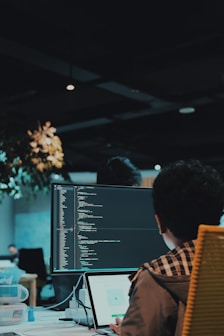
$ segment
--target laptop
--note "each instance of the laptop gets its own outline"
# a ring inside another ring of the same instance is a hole
[[[115,318],[118,317],[122,319],[126,312],[129,305],[129,289],[131,284],[129,278],[129,277],[135,270],[130,270],[101,271],[89,271],[84,274],[84,277],[89,297],[93,318],[93,326],[97,333],[102,334],[108,334],[113,333],[109,327],[110,323],[115,323]]]

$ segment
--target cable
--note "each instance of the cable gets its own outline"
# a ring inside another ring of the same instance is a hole
[[[77,301],[83,308],[85,312],[86,316],[86,318],[88,329],[91,329],[92,327],[91,323],[90,325],[89,317],[87,309],[92,309],[89,307],[84,305],[82,301],[79,299],[77,299]]]
[[[42,307],[43,309],[47,309],[46,310],[55,308],[61,305],[71,298],[72,296],[75,292],[76,291],[79,284],[84,275],[82,274],[81,274],[77,282],[75,288],[74,286],[72,291],[65,299],[58,303],[54,305],[46,307]],[[35,308],[36,310],[36,307]]]

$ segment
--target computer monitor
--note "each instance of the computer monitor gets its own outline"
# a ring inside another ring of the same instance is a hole
[[[12,255],[0,255],[0,262],[1,260],[5,261],[3,260],[8,260],[12,262],[13,262],[14,256]]]
[[[136,269],[143,263],[159,256],[168,250],[160,235],[155,221],[152,200],[152,188],[117,186],[91,185],[83,185],[60,183],[52,183],[51,208],[51,273],[56,274],[80,272],[91,270]]]

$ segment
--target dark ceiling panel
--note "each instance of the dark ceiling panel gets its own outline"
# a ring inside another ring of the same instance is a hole
[[[224,4],[219,0],[208,4],[203,1],[180,3],[164,2],[162,6],[157,2],[126,4],[103,3],[76,1],[51,1],[1,0],[0,6],[0,108],[1,128],[14,135],[19,134],[35,126],[38,121],[44,122],[50,120],[55,127],[63,142],[67,170],[80,171],[95,171],[106,158],[115,155],[127,155],[142,169],[151,169],[156,162],[163,164],[176,159],[194,157],[214,165],[224,172],[223,146],[224,98],[224,28],[223,24]],[[187,105],[194,106],[197,112],[190,115],[179,115],[178,109]],[[65,91],[65,86],[71,73],[77,90],[69,93]]]

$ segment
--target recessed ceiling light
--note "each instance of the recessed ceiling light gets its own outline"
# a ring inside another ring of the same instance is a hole
[[[195,108],[193,107],[184,107],[179,109],[179,113],[183,114],[187,114],[194,113],[195,112]]]
[[[159,171],[161,170],[161,165],[159,164],[155,164],[154,166],[154,170]]]
[[[67,91],[71,91],[75,90],[75,85],[71,83],[70,83],[66,85],[66,89]]]

